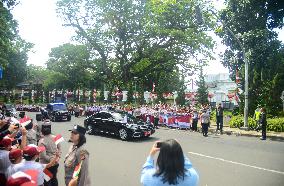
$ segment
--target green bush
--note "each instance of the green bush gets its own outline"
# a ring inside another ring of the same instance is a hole
[[[267,119],[267,130],[271,131],[280,132],[284,132],[284,118],[273,118],[271,119]]]
[[[267,119],[267,130],[270,131],[280,132],[284,132],[284,117],[280,118],[277,118]],[[237,116],[232,116],[231,120],[229,122],[229,126],[232,128],[239,128],[244,126],[244,120],[243,116],[239,115]],[[249,117],[248,120],[248,126],[250,130],[253,130],[257,128],[257,124],[255,120],[252,119],[254,118]]]
[[[243,126],[244,124],[243,120],[243,116],[239,115],[237,116],[232,116],[230,121],[229,122],[229,126],[232,128],[239,128]]]

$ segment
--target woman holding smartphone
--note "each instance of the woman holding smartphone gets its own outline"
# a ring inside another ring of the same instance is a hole
[[[198,174],[187,157],[183,153],[182,149],[180,145],[175,139],[170,139],[162,142],[156,142],[153,146],[150,152],[145,164],[143,166],[141,178],[141,183],[145,186],[153,186],[151,185],[160,186],[178,185],[181,186],[194,186],[198,185],[199,178]],[[160,152],[157,159],[156,168],[154,162],[154,157],[157,152]]]

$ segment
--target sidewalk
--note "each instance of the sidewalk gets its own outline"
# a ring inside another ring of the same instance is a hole
[[[240,136],[257,137],[261,137],[261,131],[258,132],[256,131],[251,130],[249,131],[236,128],[231,128],[227,125],[226,124],[223,128],[223,134],[232,135]],[[278,140],[284,141],[284,132],[279,132],[267,131],[267,139]],[[208,131],[208,132],[212,133],[216,133],[216,130],[217,126],[213,124],[212,126],[212,123]],[[200,130],[201,130],[201,128],[197,128]]]

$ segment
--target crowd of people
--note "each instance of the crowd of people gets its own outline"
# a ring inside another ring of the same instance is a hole
[[[13,186],[20,185],[27,182],[31,185],[58,186],[57,173],[59,166],[59,161],[62,157],[61,144],[63,136],[51,134],[51,122],[47,119],[41,122],[37,123],[25,115],[20,115],[20,119],[3,117],[0,120],[0,181],[1,185]],[[197,185],[199,177],[188,158],[183,153],[180,144],[175,140],[172,139],[161,142],[156,142],[153,146],[145,163],[142,168],[141,179],[141,183],[146,186],[159,185]],[[211,108],[206,104],[199,109],[191,106],[187,107],[177,107],[173,105],[159,104],[151,106],[147,105],[142,105],[138,107],[134,107],[127,105],[123,105],[114,104],[112,105],[88,105],[83,108],[79,105],[69,106],[70,111],[77,117],[88,115],[105,110],[117,110],[127,112],[137,118],[145,120],[154,124],[157,127],[162,124],[159,117],[163,114],[178,115],[188,115],[190,119],[190,129],[197,132],[197,126],[200,121],[203,136],[207,137],[210,123]],[[91,185],[91,180],[89,176],[89,151],[85,148],[86,140],[85,134],[87,129],[79,125],[75,125],[71,130],[70,140],[71,144],[67,154],[64,156],[65,186],[71,186],[75,185],[82,186],[87,186]],[[257,108],[255,118],[261,126],[262,132],[262,139],[266,139],[266,119],[265,108]],[[220,103],[215,109],[217,126],[216,131],[223,132],[223,120],[224,110]],[[159,153],[155,167],[154,157],[157,152]]]
[[[23,115],[19,121],[15,118],[2,118],[0,121],[0,181],[1,185],[14,186],[19,186],[23,184],[27,185],[54,186],[58,186],[57,173],[59,166],[59,161],[62,156],[61,148],[62,136],[51,134],[51,122],[48,120],[37,124],[27,116]],[[89,154],[85,147],[86,139],[85,137],[86,129],[76,124],[71,131],[70,141],[72,144],[64,160],[65,180],[66,186],[80,185],[81,186],[88,186],[92,184],[88,174],[88,168]]]

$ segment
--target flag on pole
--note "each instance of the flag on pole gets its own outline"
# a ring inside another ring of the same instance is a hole
[[[26,127],[27,125],[31,123],[32,120],[30,120],[32,119],[27,116],[24,116],[24,118],[20,119],[19,122],[22,126],[22,127]]]
[[[155,92],[155,83],[153,82],[152,88],[152,92]]]
[[[80,173],[83,160],[75,167],[73,174],[73,178],[79,177],[79,175]]]
[[[64,139],[59,133],[59,135],[55,136],[53,140],[55,143],[57,145],[65,140]]]
[[[239,84],[240,83],[240,79],[239,74],[238,67],[236,67],[236,84]]]
[[[53,178],[53,175],[48,169],[44,169],[43,173],[44,171],[44,179],[46,182],[51,181],[49,180]]]

